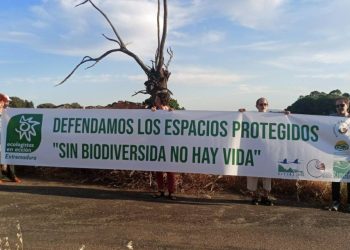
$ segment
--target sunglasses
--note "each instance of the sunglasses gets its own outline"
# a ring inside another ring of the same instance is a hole
[[[345,104],[338,104],[337,103],[336,108],[341,108],[345,107]]]
[[[268,104],[266,103],[260,103],[257,105],[262,106],[268,106]]]

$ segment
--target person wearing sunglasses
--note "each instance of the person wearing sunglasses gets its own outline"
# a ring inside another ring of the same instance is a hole
[[[273,202],[270,197],[271,187],[271,178],[259,178],[261,179],[263,184],[262,192],[261,196],[258,190],[258,183],[259,177],[254,177],[248,176],[247,179],[247,188],[250,193],[251,197],[252,197],[251,204],[256,205],[263,204],[261,205],[274,206]],[[258,112],[268,112],[268,105],[269,107],[268,100],[264,97],[260,97],[256,102],[256,107],[258,110]],[[240,112],[244,112],[247,111],[243,108],[239,109]],[[283,111],[284,114],[290,114],[290,112],[288,111]]]
[[[1,164],[0,167],[0,183],[2,183],[2,179],[3,175],[5,175],[12,181],[18,183],[22,182],[21,181],[15,174],[14,166],[12,165]],[[1,93],[0,94],[0,118],[3,111],[7,106],[8,108],[9,103],[11,100],[8,95]],[[1,120],[0,122],[0,131],[1,129]],[[0,152],[1,154],[1,149]]]
[[[346,97],[340,97],[335,100],[336,112],[336,113],[330,115],[332,116],[349,117],[349,99]],[[340,186],[341,186],[340,182],[332,182],[331,189],[332,187],[332,202],[328,209],[331,211],[338,211],[341,203],[340,200]],[[350,183],[347,183],[347,206],[345,210],[350,213]]]

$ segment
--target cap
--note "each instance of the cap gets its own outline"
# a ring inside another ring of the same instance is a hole
[[[0,94],[0,100],[11,101],[10,97],[8,95],[1,93]]]
[[[5,98],[9,101],[12,101],[9,96],[5,94],[5,96],[4,94]]]

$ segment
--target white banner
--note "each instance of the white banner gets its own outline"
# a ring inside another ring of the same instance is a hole
[[[180,172],[264,177],[329,181],[350,181],[350,158],[349,154],[350,134],[350,119],[340,117],[299,115],[285,115],[281,113],[185,111],[179,111],[121,110],[112,109],[100,110],[62,109],[7,109],[2,116],[1,145],[1,162],[9,164],[64,167]]]

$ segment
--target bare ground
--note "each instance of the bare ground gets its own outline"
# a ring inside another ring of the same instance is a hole
[[[24,249],[91,249],[95,250],[104,249],[330,249],[349,249],[350,229],[350,214],[339,212],[330,212],[312,205],[280,199],[275,207],[252,206],[246,198],[236,194],[219,193],[213,196],[205,195],[179,195],[176,201],[154,200],[149,192],[117,190],[99,186],[74,184],[44,180],[25,179],[22,184],[7,183],[0,185],[0,237],[2,241],[0,249],[6,249],[4,245],[5,237],[8,237],[10,249],[16,249],[16,243],[21,246],[18,233],[22,233]]]

